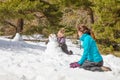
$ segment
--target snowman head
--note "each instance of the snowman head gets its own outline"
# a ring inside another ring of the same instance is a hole
[[[57,42],[57,36],[54,34],[50,34],[49,37],[49,41],[52,42]]]

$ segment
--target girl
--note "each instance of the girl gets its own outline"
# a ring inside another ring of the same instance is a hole
[[[64,37],[65,31],[65,30],[66,29],[62,28],[58,31],[57,36],[57,38],[59,45],[63,51],[64,52],[69,55],[73,54],[71,50],[69,52],[66,44],[65,35]]]
[[[94,39],[92,36],[90,29],[86,27],[86,26],[82,24],[83,25],[78,25],[77,27],[77,31],[79,36],[79,40],[83,41],[83,42],[82,46],[84,50],[83,53],[82,57],[81,58],[78,62],[71,63],[70,66],[71,68],[75,68],[78,67],[83,68],[87,70],[96,71],[104,71],[102,70],[107,68],[101,66],[103,66],[103,59],[100,53],[99,52],[98,48]],[[109,70],[108,68],[107,70]]]

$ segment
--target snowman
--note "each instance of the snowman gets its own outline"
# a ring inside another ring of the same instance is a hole
[[[16,33],[15,37],[11,40],[13,41],[23,41],[22,36],[18,33]]]
[[[47,45],[47,47],[45,51],[47,53],[53,53],[51,54],[58,53],[62,53],[60,52],[64,53],[63,52],[60,46],[59,45],[58,41],[57,40],[57,36],[54,34],[50,34],[49,37],[49,41]]]

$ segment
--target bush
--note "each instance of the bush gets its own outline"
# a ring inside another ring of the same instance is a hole
[[[5,32],[1,32],[0,30],[0,35],[3,35],[4,33]]]
[[[110,46],[108,47],[104,45],[98,44],[98,47],[100,51],[100,53],[105,55],[109,54],[113,54],[114,56],[114,50],[113,46]]]
[[[50,33],[50,31],[46,28],[45,27],[42,31],[42,34],[45,36],[43,37],[48,37]]]

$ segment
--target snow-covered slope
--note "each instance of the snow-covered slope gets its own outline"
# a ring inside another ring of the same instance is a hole
[[[48,46],[43,43],[40,42],[36,43],[20,41],[13,41],[9,39],[1,38],[0,39],[0,80],[120,80],[120,58],[118,58],[112,55],[103,56],[104,60],[104,65],[112,68],[112,71],[110,72],[94,72],[88,71],[81,69],[78,68],[74,69],[69,68],[69,64],[72,62],[77,61],[79,60],[82,54],[81,54],[83,50],[78,48],[77,47],[76,45],[72,44],[70,40],[67,40],[68,49],[70,49],[73,51],[74,55],[67,55],[64,53],[60,51],[52,53],[50,52],[45,53]],[[56,48],[55,48],[56,50],[58,49]],[[54,51],[54,49],[51,50]]]

